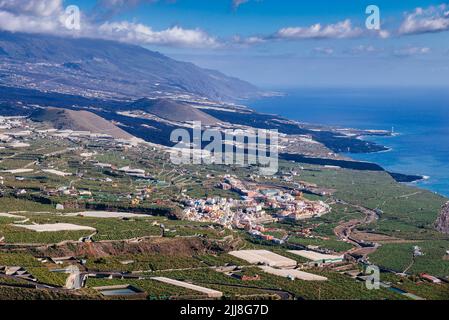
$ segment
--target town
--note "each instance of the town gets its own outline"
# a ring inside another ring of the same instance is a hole
[[[263,237],[263,224],[269,222],[292,219],[293,221],[315,217],[319,217],[327,213],[332,209],[322,201],[311,201],[304,199],[301,192],[296,190],[287,192],[278,189],[274,189],[249,183],[245,185],[239,180],[234,177],[228,176],[224,176],[223,181],[215,187],[225,190],[232,190],[241,196],[240,200],[223,198],[199,199],[190,199],[184,200],[184,204],[188,207],[184,211],[184,218],[188,220],[217,223],[229,228],[245,229],[252,234]],[[274,239],[279,242],[282,240]]]

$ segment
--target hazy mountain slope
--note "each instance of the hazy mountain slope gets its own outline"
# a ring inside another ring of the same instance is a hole
[[[52,126],[57,129],[79,131],[87,131],[95,133],[107,134],[118,139],[130,139],[134,137],[112,123],[97,115],[87,111],[77,111],[65,109],[53,108],[47,108],[45,109],[39,109],[32,113],[31,118],[34,121],[51,123]]]
[[[55,36],[0,32],[0,84],[94,97],[119,97],[136,99],[151,96],[156,92],[175,93],[189,93],[214,99],[229,100],[253,96],[258,94],[258,89],[252,85],[239,79],[233,78],[216,71],[199,68],[193,64],[174,60],[159,53],[148,50],[143,47],[105,40],[91,39],[62,38]]]
[[[168,99],[141,99],[127,106],[131,110],[141,110],[167,120],[182,122],[191,121],[199,121],[205,125],[212,125],[218,123],[219,120],[202,111],[187,104]]]

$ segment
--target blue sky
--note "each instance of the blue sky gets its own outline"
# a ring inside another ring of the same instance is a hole
[[[5,0],[6,5],[0,1],[0,28],[11,31],[59,33],[65,35],[49,18],[60,18],[66,5],[78,5],[81,9],[82,15],[80,36],[98,37],[134,43],[159,51],[177,59],[190,61],[204,67],[216,69],[266,87],[325,86],[378,86],[382,85],[421,86],[449,86],[449,2],[428,0],[324,0],[304,1],[282,0],[64,0],[39,0],[40,6],[36,4],[37,0]],[[366,15],[365,10],[368,5],[379,6],[381,17],[381,31],[366,30],[365,23]],[[30,20],[34,22],[29,31],[25,22]],[[42,3],[50,10],[43,10]]]

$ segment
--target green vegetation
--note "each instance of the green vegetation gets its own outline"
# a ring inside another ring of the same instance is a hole
[[[91,291],[85,290],[77,294],[73,294],[66,291],[54,291],[26,288],[2,286],[0,286],[0,300],[77,300],[102,299],[102,297],[96,293]]]
[[[36,212],[55,211],[54,207],[48,205],[44,205],[39,203],[26,200],[8,197],[0,197],[0,211],[3,212],[26,211],[32,212]],[[21,215],[20,213],[16,215]]]
[[[248,275],[260,275],[261,280],[245,282],[211,270],[206,270],[198,271],[194,270],[190,271],[164,272],[162,276],[184,281],[191,281],[196,284],[210,287],[215,285],[222,286],[236,285],[235,291],[228,291],[229,299],[239,294],[239,288],[262,289],[269,293],[273,293],[273,291],[282,291],[293,294],[296,298],[313,299],[342,299],[405,299],[397,294],[384,289],[380,290],[367,290],[364,283],[357,282],[343,275],[331,272],[313,271],[312,272],[328,277],[329,281],[321,282],[296,280],[292,281],[286,278],[276,276],[265,273],[257,268],[247,268],[243,271]]]
[[[188,257],[180,255],[181,254],[170,256],[171,255],[149,254],[134,254],[132,255],[115,256],[93,259],[89,259],[87,265],[88,269],[94,271],[118,271],[122,272],[141,271],[150,271],[172,269],[191,268],[207,266],[194,257]],[[130,260],[135,261],[126,265],[121,262],[128,261]]]
[[[131,285],[145,292],[147,299],[152,300],[165,300],[177,298],[199,298],[204,297],[198,292],[153,280],[124,280],[114,279],[110,280],[102,279],[89,278],[87,282],[87,286],[91,288],[104,286],[125,285]]]
[[[21,228],[8,225],[0,225],[0,235],[5,237],[6,241],[9,243],[37,244],[52,244],[57,243],[68,240],[77,240],[81,238],[89,235],[89,231],[72,231],[50,232],[37,232]]]
[[[35,277],[39,282],[40,283],[45,284],[51,286],[59,287],[63,287],[65,285],[68,274],[63,273],[59,272],[52,272],[46,267],[30,267],[32,268],[27,268],[27,271]]]
[[[386,244],[381,247],[374,253],[370,257],[370,261],[377,265],[393,269],[393,270],[401,272],[411,265],[411,268],[407,271],[414,274],[423,273],[429,273],[433,275],[443,277],[449,275],[449,260],[444,258],[449,247],[449,241],[421,241],[414,243]],[[424,254],[423,256],[419,256],[413,259],[413,246],[419,246]]]
[[[305,246],[317,246],[321,248],[329,249],[338,252],[344,252],[354,247],[350,244],[334,239],[325,240],[319,239],[301,238],[297,237],[293,237],[289,239],[289,243],[295,244],[299,244]]]
[[[334,196],[350,203],[373,209],[380,209],[383,213],[379,221],[367,227],[389,235],[411,239],[432,239],[436,237],[444,237],[433,230],[433,225],[439,213],[441,206],[448,200],[443,197],[427,191],[407,186],[396,182],[386,173],[380,172],[360,171],[343,169],[339,170],[322,169],[317,166],[307,166],[313,168],[317,171],[303,171],[299,179],[325,187],[338,190]]]
[[[41,264],[35,257],[30,254],[24,253],[19,253],[1,252],[0,250],[0,266],[21,266],[26,268],[33,267],[39,267],[42,265]]]
[[[380,218],[369,225],[361,225],[356,228],[374,235],[395,237],[395,243],[384,242],[380,248],[368,256],[371,262],[385,268],[417,274],[424,272],[443,277],[449,276],[449,262],[446,252],[449,248],[449,236],[435,232],[433,225],[441,206],[447,199],[429,192],[396,183],[387,173],[325,168],[321,166],[280,161],[280,174],[270,178],[258,177],[258,168],[206,165],[174,166],[163,153],[141,146],[127,149],[101,141],[83,141],[81,151],[95,154],[89,157],[80,156],[79,143],[61,139],[51,142],[37,138],[30,147],[19,150],[0,150],[0,169],[31,168],[33,173],[16,174],[2,173],[5,182],[0,188],[0,211],[14,213],[25,218],[0,218],[0,237],[6,243],[20,245],[11,252],[0,251],[0,265],[25,267],[40,283],[56,287],[64,286],[68,274],[49,272],[51,267],[38,261],[42,248],[30,247],[25,244],[55,244],[69,240],[74,241],[63,247],[49,246],[46,251],[58,256],[73,255],[87,260],[86,269],[93,272],[144,272],[145,280],[88,279],[88,290],[79,292],[78,297],[99,299],[103,297],[91,287],[119,284],[128,284],[144,290],[147,299],[168,299],[184,297],[202,298],[201,294],[148,279],[154,276],[161,276],[188,281],[224,292],[225,299],[270,299],[291,297],[309,299],[407,299],[389,289],[367,290],[363,283],[326,268],[309,271],[329,277],[327,282],[294,281],[265,273],[256,267],[247,267],[248,263],[225,253],[231,250],[246,249],[266,249],[303,263],[309,261],[286,251],[297,246],[315,246],[337,252],[346,252],[354,247],[335,236],[334,229],[344,222],[364,219],[365,215],[360,207],[380,210]],[[230,230],[216,224],[176,220],[183,208],[181,200],[188,196],[193,198],[220,197],[241,199],[237,192],[222,190],[215,187],[227,173],[240,179],[257,182],[264,185],[296,188],[293,183],[308,183],[336,191],[333,195],[321,196],[305,194],[304,198],[324,201],[332,207],[332,211],[322,217],[296,221],[275,221],[265,225],[266,233],[288,241],[280,245],[251,236],[244,230]],[[382,274],[384,281],[391,282],[397,287],[428,299],[447,299],[447,285],[439,286],[419,281],[415,278],[400,278],[392,274]],[[11,288],[7,285],[22,285],[24,280],[8,277],[0,277],[0,299],[11,293],[11,298],[36,299],[71,299],[75,297],[63,291],[43,291],[24,288]],[[11,225],[21,220],[24,224],[67,223],[91,227],[97,231],[35,232]],[[149,215],[141,218],[91,218],[64,214],[90,210],[123,211]],[[214,271],[212,266],[243,265],[242,274],[262,276],[259,281],[242,281],[228,275]],[[96,162],[108,163],[118,167],[144,168],[148,175],[145,179],[129,176],[122,172],[94,166]],[[186,252],[177,252],[178,248],[162,248],[164,240],[188,244]],[[43,168],[52,168],[74,174],[66,177],[44,173]],[[298,172],[291,183],[283,180],[283,175],[292,169]],[[417,244],[425,255],[412,259],[413,248]],[[95,243],[78,243],[79,239],[90,235]],[[56,210],[56,204],[64,204],[65,210]],[[195,238],[200,245],[187,242]],[[22,188],[26,193],[18,194]]]
[[[30,284],[30,282],[23,279],[8,277],[4,276],[0,276],[0,287],[3,286],[29,286]]]
[[[445,300],[449,299],[449,284],[434,284],[430,283],[417,279],[417,277],[400,277],[390,273],[384,273],[380,275],[382,281],[391,283],[391,285],[405,291],[409,292],[425,299],[434,300]]]
[[[205,264],[209,266],[216,266],[235,265],[244,265],[246,262],[240,259],[228,254],[222,254],[214,255],[211,254],[207,255],[202,255],[195,257]]]

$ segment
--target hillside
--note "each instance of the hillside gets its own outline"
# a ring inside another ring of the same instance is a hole
[[[189,121],[199,121],[205,125],[211,125],[216,124],[219,120],[204,112],[185,103],[180,102],[168,99],[141,99],[129,105],[129,110],[141,110],[167,120],[182,122]]]
[[[106,120],[99,116],[87,111],[77,111],[65,109],[51,108],[47,108],[45,109],[39,109],[32,113],[31,118],[33,121],[50,123],[54,128],[63,130],[84,131],[88,131],[94,133],[106,134],[118,139],[131,139],[133,136]]]
[[[200,68],[191,63],[177,61],[159,53],[137,46],[107,40],[79,38],[66,38],[44,35],[0,32],[0,62],[5,67],[0,69],[0,85],[10,86],[91,97],[137,99],[154,95],[158,92],[173,94],[193,94],[219,100],[234,100],[258,95],[258,89],[247,82],[227,76],[219,72]]]

